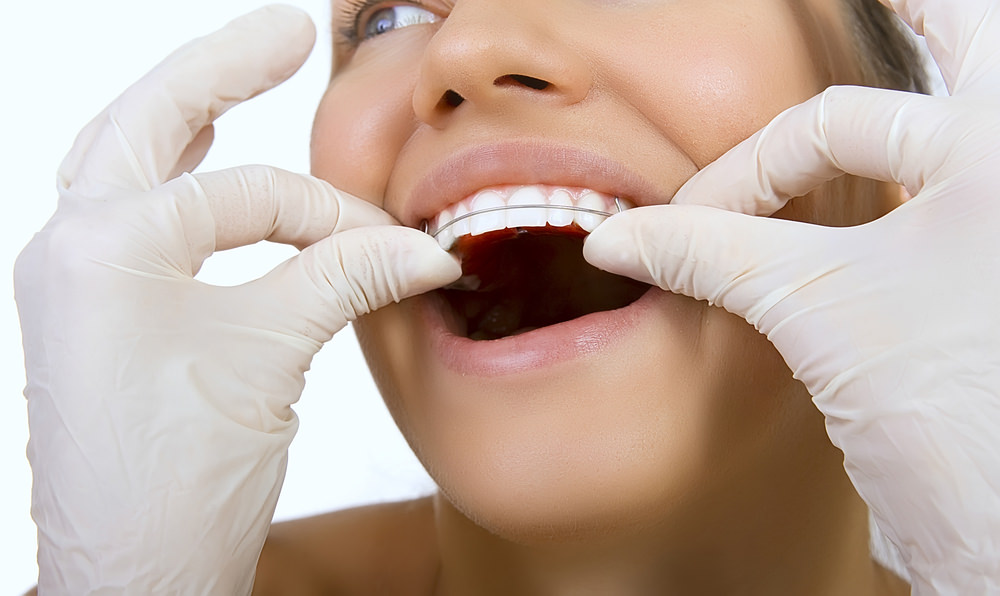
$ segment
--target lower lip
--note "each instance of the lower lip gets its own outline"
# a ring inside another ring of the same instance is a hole
[[[444,317],[444,309],[449,308],[441,297],[432,293],[421,297],[422,318],[428,331],[432,349],[447,368],[459,374],[486,377],[497,377],[535,370],[600,352],[621,341],[640,325],[645,314],[672,295],[654,287],[632,304],[616,310],[593,313],[562,323],[533,330],[519,335],[493,340],[479,341],[456,335],[449,330]]]

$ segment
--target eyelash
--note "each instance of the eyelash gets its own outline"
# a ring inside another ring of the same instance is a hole
[[[341,43],[353,51],[364,39],[359,33],[362,28],[362,20],[367,13],[385,2],[385,0],[347,0],[340,12],[341,21],[348,23],[337,30]],[[423,8],[423,3],[418,0],[411,0],[410,4]]]

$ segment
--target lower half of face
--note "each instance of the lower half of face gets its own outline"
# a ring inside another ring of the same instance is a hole
[[[716,491],[738,494],[750,483],[772,482],[784,475],[824,451],[825,438],[808,396],[764,338],[738,317],[687,298],[652,289],[637,302],[617,311],[592,315],[593,327],[570,339],[570,354],[524,354],[518,337],[489,341],[485,351],[454,334],[441,311],[450,307],[433,294],[380,310],[358,322],[356,329],[386,403],[415,452],[456,507],[479,524],[499,534],[525,540],[648,523],[669,511],[676,512]],[[517,363],[510,372],[495,372],[488,367],[501,360]]]
[[[775,494],[791,501],[816,498],[800,478],[843,479],[841,457],[826,437],[822,418],[769,341],[739,317],[689,298],[650,287],[632,304],[504,338],[485,341],[470,340],[452,305],[438,291],[384,308],[356,322],[356,330],[381,392],[399,427],[452,504],[477,524],[501,536],[524,542],[561,540],[668,524],[686,524],[711,514],[705,503],[735,503]],[[796,201],[779,216],[846,224],[868,219],[883,205],[881,189],[872,183],[840,180],[823,193]],[[863,208],[845,209],[842,194],[847,191],[870,195]]]

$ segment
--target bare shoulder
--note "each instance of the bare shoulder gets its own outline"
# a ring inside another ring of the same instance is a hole
[[[259,560],[253,594],[259,596],[278,594],[290,596],[312,594],[364,595],[375,594],[423,595],[432,592],[438,565],[438,555],[434,531],[432,497],[411,501],[365,506],[272,525]]]

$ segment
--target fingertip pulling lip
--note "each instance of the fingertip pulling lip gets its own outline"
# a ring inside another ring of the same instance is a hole
[[[538,142],[505,142],[486,145],[478,145],[453,153],[417,182],[396,211],[404,225],[421,230],[423,220],[430,220],[445,208],[466,198],[483,188],[507,184],[529,185],[540,184],[585,188],[626,199],[639,206],[666,202],[658,199],[660,195],[655,186],[623,163],[595,153],[571,147]]]

